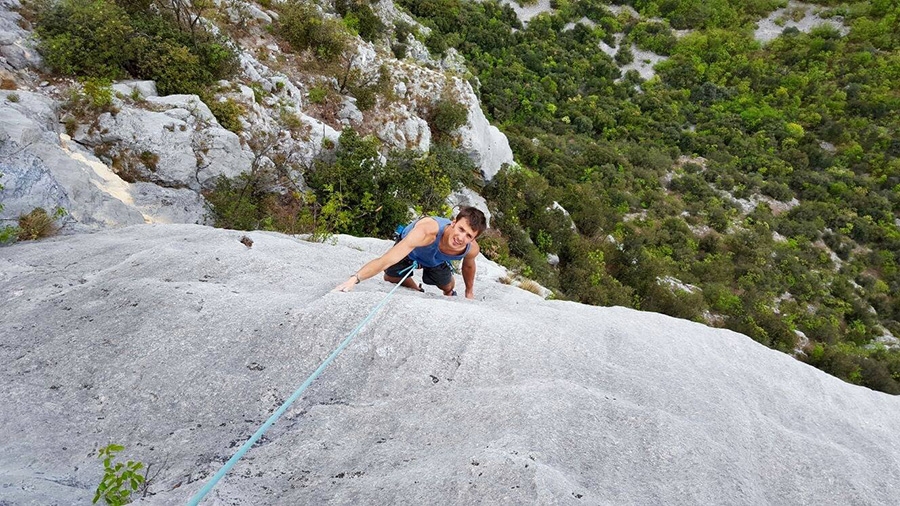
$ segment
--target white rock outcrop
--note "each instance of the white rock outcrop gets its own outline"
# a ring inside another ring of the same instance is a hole
[[[432,137],[430,128],[426,120],[420,117],[405,105],[406,104],[394,104],[388,109],[388,113],[393,119],[384,123],[377,132],[378,138],[387,146],[392,149],[413,149],[425,153],[430,149]]]
[[[410,106],[394,110],[399,111],[397,119],[393,121],[387,121],[379,131],[379,136],[383,142],[390,144],[397,142],[397,132],[403,129],[396,125],[408,123],[414,112],[419,118],[426,117],[431,106],[441,99],[447,98],[458,101],[468,108],[467,122],[457,132],[460,147],[480,169],[486,180],[493,178],[503,165],[513,163],[513,155],[507,138],[499,129],[488,122],[470,83],[457,77],[447,77],[444,73],[422,67],[403,64],[394,69],[393,80],[404,82],[406,92],[405,99]]]
[[[42,68],[44,62],[35,48],[35,42],[30,32],[20,26],[23,20],[17,11],[22,7],[20,0],[0,0],[0,67],[6,65],[12,69],[19,70],[30,68],[35,69]]]
[[[469,82],[456,78],[453,84],[458,92],[461,102],[469,108],[468,123],[460,128],[461,147],[467,151],[474,162],[481,170],[486,180],[490,181],[503,165],[514,163],[513,155],[506,136],[495,126],[489,123]]]
[[[65,231],[79,231],[144,223],[205,223],[206,210],[203,199],[194,191],[160,187],[146,184],[129,184],[121,179],[92,153],[58,132],[59,124],[56,102],[41,94],[21,90],[17,91],[0,91],[0,171],[4,188],[0,193],[4,208],[0,215],[0,224],[13,224],[19,216],[39,206],[52,213],[56,208],[63,208],[67,214],[62,222]],[[17,97],[15,101],[8,100],[11,93]]]
[[[822,18],[817,11],[819,6],[807,3],[790,0],[785,7],[773,11],[767,17],[760,20],[754,34],[756,40],[763,43],[767,43],[780,36],[785,29],[792,28],[808,33],[817,26],[829,26],[835,29],[843,36],[847,35],[851,29],[844,25],[844,20],[842,16],[836,16],[829,18]],[[802,17],[796,22],[792,15],[794,11],[802,12]]]
[[[107,147],[111,157],[126,157],[137,158],[131,166],[141,180],[155,183],[162,186],[191,189],[195,191],[211,188],[219,176],[233,178],[244,172],[249,172],[254,158],[253,153],[243,145],[238,135],[221,127],[206,104],[195,95],[171,95],[162,97],[148,97],[145,101],[133,104],[124,102],[117,104],[118,112],[101,114],[95,125],[81,131],[74,139],[80,143],[94,148]]]

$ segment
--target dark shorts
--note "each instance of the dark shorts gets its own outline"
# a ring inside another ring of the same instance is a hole
[[[452,272],[448,264],[445,263],[435,267],[422,267],[423,271],[422,277],[423,283],[440,287],[449,284],[452,280]],[[384,271],[387,275],[398,278],[401,278],[408,273],[404,270],[411,266],[413,262],[409,257],[406,257],[396,264],[388,268]]]

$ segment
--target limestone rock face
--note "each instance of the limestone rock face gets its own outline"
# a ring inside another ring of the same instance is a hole
[[[470,84],[460,79],[456,79],[454,84],[460,95],[462,102],[467,105],[469,112],[468,123],[460,128],[461,146],[468,152],[470,157],[481,170],[486,180],[491,180],[504,164],[513,164],[513,155],[507,139],[499,129],[489,123]]]
[[[13,92],[0,90],[0,171],[4,188],[0,194],[4,207],[0,215],[0,224],[14,224],[18,217],[39,206],[50,212],[59,207],[68,213],[62,221],[63,231],[82,231],[152,222],[169,223],[176,222],[205,223],[206,209],[202,198],[195,191],[126,183],[91,152],[57,131],[59,123],[55,101],[40,94],[21,90]],[[14,102],[6,98],[13,93],[19,98]]]
[[[22,18],[16,10],[21,8],[21,2],[17,0],[0,0],[0,63],[4,63],[13,69],[18,70],[29,68],[38,69],[42,67],[43,61],[36,49],[34,41],[30,33],[19,26]]]
[[[211,188],[219,175],[232,178],[251,169],[253,153],[243,147],[238,136],[220,126],[207,105],[194,95],[172,95],[163,97],[147,97],[146,109],[135,104],[121,103],[118,112],[101,114],[95,126],[76,137],[77,142],[94,147],[107,146],[111,157],[132,157],[130,169],[134,171],[137,179],[175,188],[188,188],[196,191]]]
[[[120,81],[112,84],[113,92],[128,97],[134,96],[137,98],[142,98],[157,97],[158,95],[156,84],[154,81],[143,80],[127,80],[125,81]]]
[[[393,149],[414,149],[425,153],[430,149],[432,136],[428,123],[411,110],[404,104],[393,104],[388,112],[394,119],[383,124],[377,133],[380,140]]]
[[[457,77],[447,77],[444,73],[414,65],[401,65],[393,69],[395,80],[404,84],[396,89],[404,90],[400,98],[408,105],[393,107],[387,115],[396,119],[385,121],[378,131],[379,138],[390,146],[404,148],[431,146],[430,131],[427,138],[422,134],[410,137],[409,133],[422,132],[422,124],[428,125],[423,118],[428,116],[431,108],[437,101],[446,98],[458,101],[468,108],[468,121],[456,133],[461,147],[481,170],[486,180],[490,180],[504,164],[513,163],[513,155],[507,139],[496,127],[490,125],[481,109],[478,99],[469,83]],[[407,146],[400,146],[405,141]]]
[[[274,71],[247,52],[243,52],[239,55],[244,78],[261,86],[269,94],[258,102],[252,90],[249,95],[225,94],[221,96],[235,99],[245,108],[245,114],[242,119],[244,126],[244,138],[251,141],[254,136],[258,138],[276,138],[277,142],[274,147],[274,151],[280,154],[287,162],[307,166],[320,154],[324,143],[337,144],[340,133],[335,128],[305,113],[307,90],[284,74]],[[282,115],[288,115],[295,119],[299,127],[299,131],[293,131],[284,124]]]
[[[738,334],[656,314],[546,300],[523,290],[494,282],[492,264],[479,257],[474,301],[399,289],[328,369],[216,486],[203,504],[656,504],[679,505],[712,504],[895,504],[900,483],[900,398],[848,384]],[[6,503],[88,505],[103,472],[95,450],[111,442],[127,446],[121,457],[146,462],[161,470],[142,505],[184,504],[391,289],[380,279],[368,279],[349,293],[330,292],[350,272],[390,246],[387,241],[338,237],[335,244],[316,244],[273,233],[228,231],[188,225],[142,225],[0,248],[0,433],[9,435],[0,454],[0,490]]]

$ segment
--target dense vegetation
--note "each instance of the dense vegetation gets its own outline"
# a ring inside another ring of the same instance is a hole
[[[210,2],[178,0],[62,0],[58,2],[38,3],[35,7],[37,33],[40,39],[40,49],[51,68],[58,73],[75,77],[109,80],[131,78],[155,80],[160,94],[187,93],[201,93],[216,80],[230,77],[237,69],[237,56],[224,38],[213,34],[201,21],[201,16],[213,7]]]
[[[451,192],[475,180],[477,169],[465,155],[446,144],[437,144],[425,155],[413,150],[392,151],[382,158],[377,139],[360,136],[348,127],[342,132],[333,158],[321,157],[307,173],[310,191],[305,193],[299,188],[289,192],[272,192],[271,175],[264,172],[245,174],[237,180],[220,179],[215,190],[206,195],[212,207],[216,226],[248,230],[258,229],[275,230],[290,233],[311,233],[318,237],[336,233],[370,236],[390,237],[398,224],[406,223],[415,215],[450,215],[446,201]]]
[[[620,304],[732,328],[776,349],[791,353],[799,343],[797,330],[810,338],[802,356],[806,361],[846,380],[895,394],[900,392],[900,354],[873,342],[886,330],[900,336],[900,232],[897,225],[900,196],[900,97],[900,33],[897,29],[900,4],[886,0],[850,3],[823,2],[823,16],[843,15],[849,35],[823,25],[807,34],[791,28],[766,46],[753,39],[754,22],[787,3],[779,0],[636,0],[629,3],[642,15],[638,20],[624,10],[617,16],[599,0],[557,0],[552,13],[542,14],[523,27],[511,9],[494,2],[451,0],[404,0],[399,2],[432,30],[425,43],[435,52],[454,46],[469,60],[486,112],[508,136],[520,167],[504,170],[484,188],[504,237],[485,241],[497,258],[557,290],[562,296],[593,304]],[[636,72],[623,73],[597,45],[615,43],[615,33],[640,48],[671,56],[657,66],[658,76],[644,82]],[[550,267],[546,254],[559,255],[559,265]],[[672,29],[692,29],[678,39]],[[566,217],[554,201],[571,213]]]

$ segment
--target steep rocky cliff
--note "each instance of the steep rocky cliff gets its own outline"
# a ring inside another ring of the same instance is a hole
[[[203,99],[195,95],[158,96],[154,82],[122,82],[114,84],[111,104],[100,111],[73,111],[72,98],[82,87],[78,82],[50,77],[37,52],[34,36],[19,12],[21,4],[16,0],[0,3],[0,76],[4,84],[0,96],[0,166],[3,209],[0,220],[8,223],[35,207],[64,208],[68,213],[64,228],[76,230],[139,223],[204,223],[206,212],[200,191],[210,189],[220,175],[231,178],[279,162],[291,168],[293,179],[303,184],[302,168],[310,167],[313,159],[333,149],[344,126],[378,137],[384,149],[415,149],[427,153],[433,140],[428,119],[435,102],[448,96],[466,107],[468,120],[454,133],[455,141],[489,180],[513,156],[505,136],[487,121],[471,84],[464,79],[465,67],[453,53],[442,60],[432,58],[422,44],[410,35],[408,57],[398,60],[387,46],[354,39],[347,53],[343,76],[304,64],[265,29],[278,15],[250,2],[227,2],[228,23],[241,29],[230,34],[239,54],[239,73],[233,80],[221,82],[212,95]],[[384,79],[383,91],[364,112],[344,89],[349,74],[361,81]],[[389,30],[397,19],[415,23],[387,0],[373,4]],[[217,103],[226,104],[236,112],[233,124],[221,125],[209,108]],[[330,98],[323,104],[309,98],[312,89],[328,90]]]

